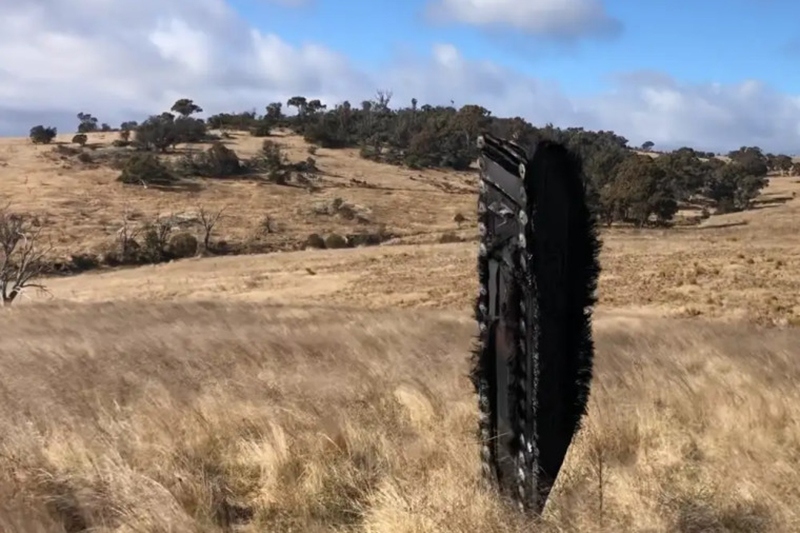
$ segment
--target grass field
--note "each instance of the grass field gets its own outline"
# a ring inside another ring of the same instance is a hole
[[[309,204],[337,197],[368,208],[375,224],[384,224],[399,238],[381,247],[190,259],[157,266],[101,271],[47,281],[50,295],[32,293],[2,313],[0,359],[0,532],[262,532],[361,531],[375,533],[542,531],[792,532],[800,530],[800,389],[796,347],[800,341],[800,259],[798,177],[773,178],[755,211],[714,217],[695,227],[650,231],[605,229],[595,334],[597,343],[596,375],[587,421],[571,452],[541,524],[534,524],[503,508],[478,486],[477,415],[466,372],[474,325],[469,310],[475,289],[474,175],[411,171],[365,162],[354,153],[320,150],[317,159],[325,175],[321,192],[241,181],[200,180],[197,192],[167,192],[122,187],[111,169],[71,166],[21,139],[0,140],[0,193],[17,208],[40,215],[59,253],[96,248],[115,231],[124,212],[152,213],[234,205],[218,232],[221,239],[244,237],[267,212],[285,228],[271,239],[300,240],[312,231],[345,231],[357,223],[309,213]],[[301,140],[278,138],[296,160],[308,157]],[[258,141],[242,138],[231,145],[244,156],[258,149]],[[436,244],[447,231],[463,236],[465,243]]]

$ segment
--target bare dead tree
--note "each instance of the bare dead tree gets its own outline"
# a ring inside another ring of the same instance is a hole
[[[220,209],[216,211],[210,211],[199,205],[198,210],[198,216],[203,232],[203,250],[207,253],[210,249],[210,244],[212,233],[223,214],[227,206],[224,206]]]
[[[129,210],[126,204],[123,213],[121,226],[116,235],[117,243],[117,247],[119,254],[119,261],[126,264],[139,248],[137,238],[141,232],[141,228],[132,225]]]
[[[157,262],[162,261],[171,236],[176,225],[176,216],[171,213],[165,216],[159,215],[145,225],[142,229],[144,233],[144,241],[145,253],[148,259],[152,262]]]
[[[383,89],[376,91],[376,96],[374,100],[374,107],[380,112],[387,112],[389,109],[389,104],[392,98],[393,94],[392,90]]]
[[[155,221],[151,224],[151,228],[156,232],[157,240],[162,246],[166,246],[170,236],[175,227],[175,214],[171,214],[165,217],[161,216],[157,217]]]
[[[175,230],[177,217],[175,213],[170,212],[169,214],[156,216],[152,221],[147,224],[146,229],[149,231],[153,232],[153,237],[159,246],[165,247],[173,231]]]
[[[51,250],[52,246],[41,246],[41,226],[35,225],[31,217],[10,212],[7,206],[0,209],[0,294],[3,306],[11,305],[16,298],[26,289],[34,288],[39,290],[46,291],[45,286],[35,280],[45,275],[46,266],[45,257]]]

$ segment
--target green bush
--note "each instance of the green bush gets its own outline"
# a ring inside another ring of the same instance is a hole
[[[117,180],[125,184],[158,185],[166,185],[171,184],[177,181],[177,177],[153,154],[149,153],[137,153],[128,158],[123,165],[122,171]]]
[[[221,142],[218,141],[213,143],[211,147],[204,152],[197,154],[190,154],[182,157],[177,164],[178,171],[184,175],[189,176],[214,177],[228,177],[241,175],[247,170],[234,150],[230,149]]]
[[[45,127],[41,125],[37,125],[30,129],[29,137],[34,144],[48,144],[53,141],[57,135],[57,128],[53,127]]]

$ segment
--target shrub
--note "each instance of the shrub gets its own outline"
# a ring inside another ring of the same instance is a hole
[[[272,125],[270,121],[264,120],[260,120],[255,124],[251,130],[251,135],[255,137],[267,137],[271,135]]]
[[[335,233],[331,233],[324,238],[325,248],[330,249],[340,249],[349,247],[347,239],[341,235]]]
[[[162,185],[174,183],[178,179],[170,171],[155,155],[148,153],[138,153],[130,157],[123,165],[122,171],[120,175],[117,179],[123,183],[128,184],[139,184],[143,185],[156,184],[162,184]]]
[[[29,136],[31,140],[34,144],[49,144],[57,135],[57,128],[53,127],[45,127],[41,125],[37,125],[30,129]]]
[[[283,153],[280,145],[268,139],[263,142],[261,151],[249,161],[249,167],[256,172],[262,172],[266,174],[268,179],[278,184],[284,184],[288,181],[290,173],[288,167],[288,162],[286,157]]]
[[[179,173],[189,176],[214,177],[227,177],[240,175],[246,171],[245,167],[242,163],[235,151],[229,148],[219,141],[213,143],[211,147],[202,153],[198,154],[184,156],[177,164]]]
[[[220,142],[214,142],[211,147],[202,154],[201,160],[202,166],[201,170],[207,175],[218,176],[229,176],[241,174],[243,169],[239,158],[235,151],[229,148]]]
[[[315,158],[309,156],[306,160],[293,164],[294,169],[300,172],[315,173],[319,172],[319,168],[317,167]]]
[[[199,247],[198,239],[190,233],[186,232],[180,232],[171,236],[167,247],[167,251],[170,256],[177,259],[192,257],[196,255]]]
[[[286,162],[286,158],[279,144],[270,140],[265,140],[262,144],[261,154],[260,154],[268,168],[282,168]]]
[[[78,271],[85,271],[94,269],[100,267],[100,262],[98,257],[94,255],[86,253],[77,254],[71,255],[70,260],[74,268]]]
[[[80,133],[75,135],[74,135],[72,139],[72,142],[81,146],[85,146],[88,141],[88,137],[86,134]]]
[[[63,145],[55,145],[52,149],[53,152],[59,155],[63,160],[69,157],[76,156],[82,153],[80,149],[74,147]]]
[[[135,140],[137,144],[146,150],[158,150],[164,152],[171,146],[173,146],[180,142],[177,130],[174,123],[174,117],[168,113],[157,116],[151,116],[135,129]]]
[[[163,261],[167,259],[166,252],[166,241],[169,231],[162,233],[158,227],[151,225],[144,229],[142,245],[140,252],[140,260],[155,264]]]
[[[316,233],[312,233],[307,237],[306,241],[305,246],[309,248],[321,249],[325,248],[325,239],[321,235]]]

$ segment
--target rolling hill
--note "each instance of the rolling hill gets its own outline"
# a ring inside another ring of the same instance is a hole
[[[468,173],[411,170],[365,161],[354,150],[318,150],[314,156],[320,172],[313,189],[241,179],[198,178],[186,189],[164,190],[117,183],[119,171],[97,162],[82,163],[50,146],[34,146],[26,139],[0,139],[2,197],[16,209],[38,216],[55,257],[102,251],[126,220],[139,225],[159,215],[225,210],[214,237],[274,253],[190,258],[153,266],[108,268],[46,279],[47,294],[32,292],[3,312],[0,351],[0,530],[12,532],[59,531],[361,531],[373,533],[530,531],[533,525],[505,509],[479,488],[475,401],[465,373],[474,324],[469,313],[476,284],[475,175]],[[596,325],[597,368],[589,414],[537,531],[792,531],[800,529],[800,437],[797,347],[800,303],[799,177],[774,177],[751,211],[714,216],[697,225],[667,229],[605,228]],[[309,234],[380,232],[388,236],[381,246],[304,250]],[[308,158],[309,147],[297,136],[275,136],[293,162]],[[259,140],[236,135],[225,143],[244,158],[258,152]],[[110,150],[111,134],[91,134],[94,161]],[[318,207],[349,205],[360,217]],[[274,223],[270,232],[259,232],[266,216]]]

